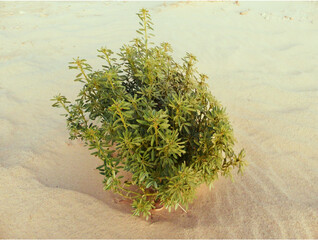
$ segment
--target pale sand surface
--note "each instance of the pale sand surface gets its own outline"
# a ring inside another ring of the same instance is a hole
[[[318,238],[318,2],[251,3],[242,1],[239,6],[232,3],[130,3],[0,2],[0,238],[267,238]],[[116,202],[116,196],[102,190],[102,179],[95,167],[99,164],[99,160],[91,156],[81,143],[69,141],[63,117],[58,114],[63,112],[51,107],[50,97],[60,92],[74,99],[81,85],[72,81],[76,73],[67,69],[67,62],[78,56],[85,58],[97,69],[101,63],[96,57],[96,49],[104,45],[115,50],[136,36],[137,20],[135,13],[144,6],[151,11],[155,25],[156,42],[167,41],[171,43],[176,57],[180,59],[187,50],[199,58],[198,69],[210,77],[209,84],[214,95],[226,106],[238,141],[237,148],[245,147],[249,164],[243,177],[236,176],[234,184],[228,179],[221,178],[210,192],[204,185],[199,190],[196,199],[186,215],[182,210],[170,215],[164,211],[147,222],[142,219],[130,216],[130,207]]]

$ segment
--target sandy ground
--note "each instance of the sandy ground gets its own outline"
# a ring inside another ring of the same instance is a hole
[[[238,5],[231,3],[155,3],[59,2],[0,2],[0,238],[318,238],[318,20],[318,2],[270,2],[264,3],[242,2]],[[97,69],[100,65],[96,50],[103,45],[115,50],[134,37],[138,21],[135,14],[142,6],[151,10],[155,26],[156,42],[167,41],[173,45],[175,58],[180,58],[187,52],[191,52],[199,58],[199,70],[210,77],[209,83],[213,93],[227,108],[238,141],[237,148],[245,147],[249,164],[243,177],[236,177],[236,182],[221,178],[210,192],[204,185],[199,189],[196,200],[191,206],[187,214],[181,211],[171,214],[164,211],[154,216],[152,222],[130,216],[130,208],[117,202],[117,196],[102,190],[102,179],[95,167],[99,164],[99,160],[91,156],[81,143],[69,141],[62,112],[51,107],[50,97],[60,92],[73,99],[81,86],[73,82],[75,72],[67,70],[67,62],[78,56],[85,58]]]

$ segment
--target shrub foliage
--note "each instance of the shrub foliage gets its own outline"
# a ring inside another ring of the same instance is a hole
[[[233,149],[234,143],[233,130],[224,109],[210,92],[206,82],[207,76],[198,73],[195,67],[196,57],[188,53],[182,60],[182,65],[175,62],[171,56],[172,48],[168,43],[162,43],[157,47],[150,40],[153,36],[151,18],[147,10],[141,9],[138,15],[141,27],[136,31],[140,36],[121,48],[117,59],[111,50],[106,48],[98,49],[99,57],[105,60],[102,70],[93,71],[91,66],[83,59],[78,58],[71,62],[69,68],[80,71],[75,80],[81,82],[83,86],[74,103],[70,103],[67,98],[59,94],[54,97],[54,107],[63,107],[66,111],[67,126],[70,134],[70,139],[81,139],[92,151],[92,155],[97,156],[103,163],[97,168],[104,177],[104,190],[111,190],[125,198],[132,200],[133,214],[149,217],[152,209],[159,203],[169,209],[178,207],[187,208],[194,198],[196,189],[200,184],[205,183],[211,186],[214,180],[220,175],[231,176],[230,170],[236,167],[240,173],[245,165],[243,149],[236,155]],[[131,177],[125,177],[128,171]]]

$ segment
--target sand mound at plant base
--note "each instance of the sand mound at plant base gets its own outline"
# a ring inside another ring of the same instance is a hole
[[[0,43],[0,176],[0,238],[318,238],[318,189],[317,185],[318,179],[318,84],[317,80],[318,4],[314,2],[280,2],[254,3],[242,2],[238,5],[233,3],[143,3],[67,2],[18,3],[2,2],[0,6]],[[75,97],[80,86],[72,82],[75,73],[67,70],[67,62],[79,55],[86,58],[94,67],[102,64],[96,57],[96,49],[105,45],[114,50],[134,37],[138,20],[135,14],[141,7],[147,7],[151,11],[158,41],[167,41],[172,44],[176,58],[182,57],[186,51],[191,52],[199,58],[199,70],[210,77],[209,84],[214,95],[226,106],[238,140],[238,149],[244,147],[250,164],[243,177],[235,177],[235,183],[223,178],[216,182],[211,192],[203,185],[198,191],[197,198],[186,214],[180,210],[172,214],[160,210],[149,222],[130,216],[131,207],[118,201],[117,196],[102,190],[102,177],[95,168],[99,165],[99,160],[91,156],[79,141],[68,141],[64,120],[56,109],[51,108],[49,99],[58,92]]]

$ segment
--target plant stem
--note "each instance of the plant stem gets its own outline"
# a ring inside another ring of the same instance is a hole
[[[83,69],[83,68],[80,62],[77,61],[77,64],[81,71],[81,72],[85,78],[88,83],[89,81],[89,80]]]

